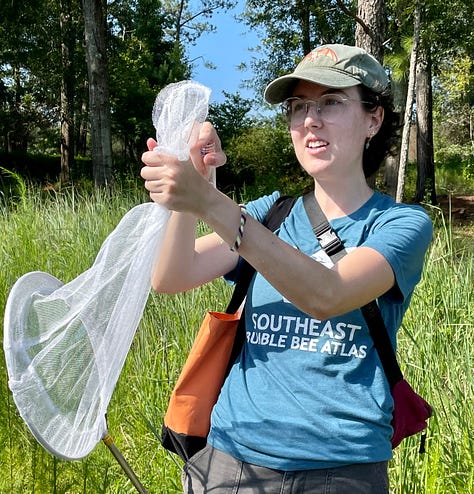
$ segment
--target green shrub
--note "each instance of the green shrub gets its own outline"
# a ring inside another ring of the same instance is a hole
[[[453,189],[458,193],[473,193],[474,189],[474,150],[473,146],[467,145],[462,146],[454,144],[450,146],[440,149],[435,152],[435,160],[437,184],[439,188]]]

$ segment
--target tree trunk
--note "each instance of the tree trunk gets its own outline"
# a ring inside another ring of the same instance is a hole
[[[75,126],[76,128],[76,132],[75,145],[76,153],[81,156],[86,156],[87,150],[88,122],[88,92],[89,94],[88,85],[88,81],[84,80],[82,89],[79,91],[78,100],[80,97],[81,103],[81,108],[79,114],[76,119],[79,124]]]
[[[106,50],[106,0],[82,0],[83,5],[89,86],[89,106],[91,130],[91,152],[94,184],[101,187],[109,185],[112,180],[112,164],[111,133],[108,78]]]
[[[400,154],[400,148],[398,145],[393,154],[387,157],[384,164],[384,182],[386,193],[395,199],[397,191],[398,174],[399,170]],[[403,123],[403,109],[407,99],[407,86],[406,81],[398,82],[393,80],[391,81],[394,106],[395,111],[399,114],[399,124],[401,129]]]
[[[298,18],[300,22],[300,41],[302,48],[304,54],[308,53],[313,49],[310,33],[310,8],[312,4],[311,0],[309,2],[306,0],[297,0],[295,4],[298,14]]]
[[[15,64],[12,68],[12,76],[14,89],[11,113],[10,117],[11,121],[10,128],[7,133],[7,152],[27,152],[28,144],[28,136],[27,127],[25,124],[21,109],[21,96],[23,92],[19,66]]]
[[[429,48],[422,44],[420,47],[418,62],[416,70],[416,104],[417,126],[417,174],[416,193],[414,198],[415,202],[422,202],[428,195],[431,204],[436,205],[437,201],[435,183],[434,155],[433,144],[432,86],[431,85],[431,56]]]
[[[358,0],[358,9],[355,36],[355,45],[364,49],[378,60],[383,65],[383,44],[385,32],[385,25],[383,8],[384,0]],[[366,179],[370,187],[375,188],[376,180],[376,173]]]
[[[402,202],[403,198],[405,183],[405,173],[408,156],[408,152],[414,97],[416,73],[416,67],[418,55],[421,23],[421,10],[420,1],[416,0],[415,5],[414,34],[413,45],[410,60],[410,68],[408,85],[407,100],[405,110],[404,123],[401,146],[397,189],[396,198],[396,202]]]
[[[385,22],[383,8],[384,4],[384,0],[358,0],[358,12],[357,17],[364,23],[356,22],[355,39],[355,45],[364,49],[373,56],[381,63],[383,63],[383,45],[385,34]]]
[[[62,60],[61,103],[61,159],[60,182],[63,184],[68,183],[70,179],[70,171],[73,167],[74,161],[74,97],[75,93],[74,76],[74,62],[75,32],[73,23],[72,4],[71,0],[61,0],[60,5],[61,50]]]

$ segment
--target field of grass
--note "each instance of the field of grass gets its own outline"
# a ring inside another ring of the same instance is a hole
[[[466,494],[474,492],[474,292],[474,238],[460,230],[453,231],[450,223],[433,209],[437,230],[427,260],[424,276],[417,290],[399,335],[399,357],[408,380],[435,408],[435,415],[430,421],[425,455],[418,454],[419,437],[407,439],[396,451],[390,466],[392,493],[397,494]],[[223,310],[231,290],[220,280],[205,287],[174,297],[151,295],[108,410],[108,427],[118,446],[150,493],[180,493],[180,462],[160,446],[159,435],[168,397],[203,316],[208,309]],[[91,266],[103,241],[126,212],[133,206],[148,199],[132,187],[108,193],[81,194],[76,191],[38,191],[27,187],[20,189],[16,197],[0,196],[0,317],[2,321],[6,299],[13,284],[22,274],[36,270],[47,271],[67,283]],[[46,452],[34,439],[20,418],[8,388],[4,358],[0,362],[0,463],[3,467],[0,482],[0,493],[72,494],[89,493],[132,493],[136,491],[106,447],[100,443],[86,459],[71,462],[61,461]]]

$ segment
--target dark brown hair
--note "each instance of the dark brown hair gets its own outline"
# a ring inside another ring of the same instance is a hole
[[[377,93],[362,85],[359,88],[362,101],[370,102],[363,105],[368,112],[375,110],[380,105],[384,110],[384,116],[382,124],[378,132],[370,141],[368,148],[364,149],[363,160],[363,170],[366,178],[370,177],[379,169],[385,158],[393,153],[399,138],[400,124],[399,115],[394,109],[392,96],[390,90],[388,89],[382,93]]]

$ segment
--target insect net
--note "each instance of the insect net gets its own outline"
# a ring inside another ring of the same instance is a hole
[[[89,269],[67,284],[47,273],[36,271],[25,274],[15,283],[7,299],[4,323],[4,348],[11,391],[21,416],[42,446],[59,458],[70,460],[85,457],[107,433],[106,416],[107,408],[142,315],[150,290],[150,275],[154,261],[159,254],[169,214],[168,209],[153,203],[147,203],[131,208],[103,243],[93,265]],[[157,115],[162,130],[171,125],[177,131],[158,136],[168,154],[189,153],[189,141],[194,127],[206,118],[209,89],[192,81],[184,81],[166,88],[165,99],[160,92],[156,100],[164,100],[167,113],[165,117]],[[162,110],[156,104],[154,112]]]

